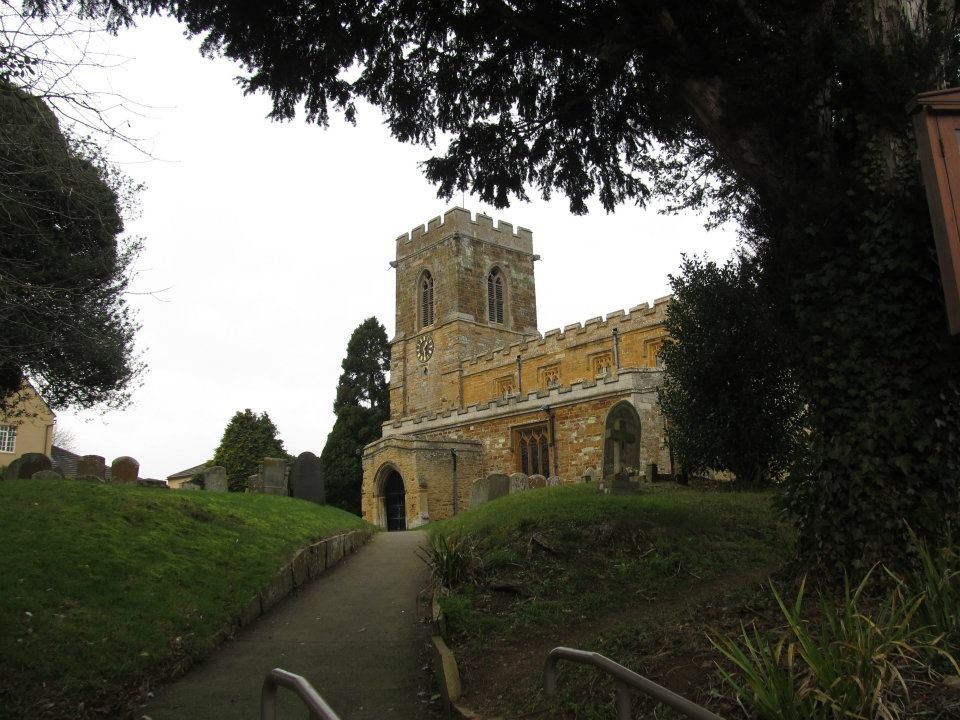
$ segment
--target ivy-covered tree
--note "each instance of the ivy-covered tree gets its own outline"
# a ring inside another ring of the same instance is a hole
[[[349,340],[333,407],[336,419],[320,457],[327,490],[327,503],[360,515],[361,503],[362,469],[360,452],[365,445],[381,437],[381,424],[389,418],[389,391],[386,374],[389,370],[389,346],[385,329],[374,316],[363,321],[353,332]]]
[[[18,89],[0,75],[0,406],[18,390],[25,375],[52,407],[120,406],[128,402],[131,386],[144,367],[134,353],[134,336],[138,326],[125,300],[130,266],[139,249],[139,243],[123,238],[123,214],[139,189],[103,160],[98,147],[64,133],[47,103]]]
[[[782,477],[795,462],[804,440],[803,401],[791,371],[790,346],[778,319],[760,285],[758,268],[747,255],[740,254],[722,266],[696,258],[685,258],[678,275],[671,276],[673,298],[667,310],[666,328],[669,334],[660,353],[667,373],[659,392],[659,402],[668,421],[670,446],[674,457],[685,471],[694,473],[709,470],[731,471],[745,486],[763,486]]]
[[[275,425],[266,412],[255,414],[250,408],[236,413],[228,423],[210,464],[214,466],[222,466],[226,469],[229,491],[240,492],[246,490],[248,477],[256,472],[262,460],[268,457],[284,458],[288,457]]]
[[[818,0],[794,4],[768,0],[707,0],[700,2],[593,0],[505,0],[241,3],[212,0],[76,0],[81,10],[123,26],[139,13],[168,12],[204,38],[203,52],[224,54],[250,70],[243,89],[270,95],[274,118],[288,119],[303,107],[308,120],[326,124],[332,107],[352,119],[361,100],[381,107],[396,138],[429,145],[443,137],[440,154],[424,163],[426,174],[446,197],[464,189],[501,208],[534,186],[544,195],[562,191],[577,214],[595,194],[607,210],[628,199],[642,204],[659,193],[677,208],[712,208],[716,220],[737,219],[761,266],[761,280],[793,340],[797,380],[808,403],[815,462],[812,471],[787,489],[800,533],[798,548],[810,564],[853,568],[896,557],[907,547],[907,522],[922,536],[937,536],[960,510],[960,339],[946,336],[943,298],[907,103],[917,92],[960,84],[960,17],[953,0]],[[61,7],[49,0],[31,0],[34,8]]]

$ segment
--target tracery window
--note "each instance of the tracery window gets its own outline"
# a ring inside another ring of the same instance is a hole
[[[549,446],[549,437],[546,423],[515,429],[514,434],[514,445],[516,452],[518,470],[528,475],[539,474],[546,477],[550,477]]]
[[[424,271],[421,276],[418,291],[419,305],[420,327],[425,327],[433,324],[434,320],[434,281],[430,271]]]
[[[504,321],[504,285],[502,273],[498,268],[494,268],[488,276],[487,280],[488,302],[488,318],[490,322],[502,324]]]
[[[608,352],[604,352],[591,356],[591,372],[594,377],[605,377],[611,373],[613,365],[612,353]]]

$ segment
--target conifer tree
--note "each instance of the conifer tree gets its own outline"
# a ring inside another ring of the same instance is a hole
[[[288,457],[275,425],[266,412],[255,414],[249,408],[235,414],[226,427],[219,445],[210,464],[223,466],[226,470],[230,492],[243,492],[247,486],[247,478],[258,470],[260,462],[267,457]]]
[[[362,481],[361,453],[363,446],[381,437],[381,425],[389,416],[389,390],[386,374],[389,370],[389,347],[385,329],[374,316],[365,320],[353,331],[347,346],[347,353],[342,363],[343,371],[339,379],[333,408],[336,419],[320,457],[327,489],[327,503],[359,515]]]

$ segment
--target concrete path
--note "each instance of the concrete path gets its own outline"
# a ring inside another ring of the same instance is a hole
[[[426,577],[426,568],[414,553],[424,536],[421,532],[379,533],[364,547],[287,599],[170,685],[161,689],[142,713],[153,720],[239,720],[259,718],[259,697],[264,676],[276,666],[307,678],[343,720],[391,718],[401,720],[425,717],[430,713],[416,694],[422,677],[423,651],[430,633],[418,620],[417,596]],[[308,716],[289,691],[280,689],[280,715],[284,720]]]

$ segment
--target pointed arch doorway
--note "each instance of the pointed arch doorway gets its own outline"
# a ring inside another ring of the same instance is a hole
[[[398,471],[392,468],[383,481],[383,491],[386,526],[388,531],[401,531],[407,529],[406,516],[406,505],[404,480]]]

